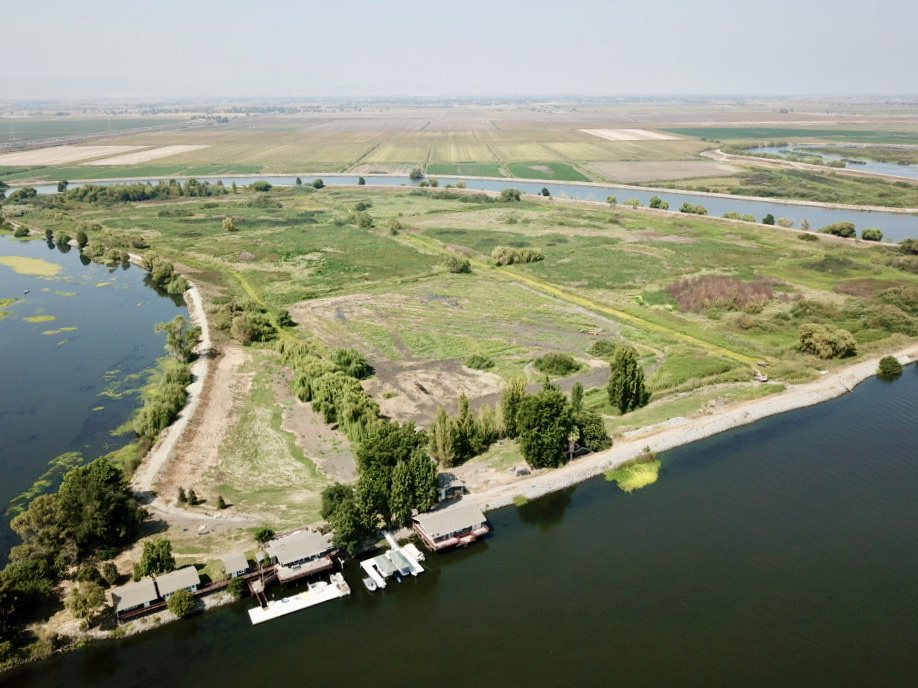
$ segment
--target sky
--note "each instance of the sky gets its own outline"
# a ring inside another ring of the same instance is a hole
[[[179,1],[44,0],[36,3],[17,3],[5,12],[0,51],[0,100],[114,96],[291,97],[364,96],[368,97],[542,95],[915,95],[918,91],[918,39],[918,0],[764,0],[635,0],[631,2],[587,0],[461,0],[454,2],[387,0],[265,0]]]

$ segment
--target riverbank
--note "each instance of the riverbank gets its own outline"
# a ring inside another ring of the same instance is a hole
[[[470,495],[485,512],[511,505],[516,496],[534,499],[586,481],[637,457],[648,448],[655,453],[666,451],[778,414],[818,404],[852,391],[854,387],[877,373],[880,355],[827,374],[816,381],[793,386],[784,392],[770,397],[733,404],[719,409],[702,411],[676,424],[671,423],[661,424],[629,433],[627,439],[618,440],[612,448],[577,459],[557,469],[544,469],[531,476]],[[912,345],[891,354],[904,364],[918,361],[918,345]]]

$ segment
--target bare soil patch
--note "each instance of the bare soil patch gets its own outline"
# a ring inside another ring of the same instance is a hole
[[[499,395],[504,381],[496,374],[465,368],[460,360],[449,360],[433,361],[417,359],[372,361],[377,375],[364,383],[365,390],[380,404],[381,414],[399,422],[412,421],[420,425],[426,425],[434,419],[438,408],[442,407],[451,413],[458,411],[458,395],[464,392],[470,400],[470,405],[475,408],[494,395]]]
[[[580,129],[579,131],[611,141],[656,141],[679,140],[680,137],[670,134],[642,129]]]
[[[699,161],[626,161],[595,162],[586,165],[589,169],[612,181],[625,182],[641,182],[684,179],[715,176],[734,175],[742,171],[737,167],[721,162],[697,160]]]
[[[0,165],[5,166],[32,165],[55,165],[102,156],[111,156],[143,148],[145,146],[129,145],[90,146],[63,145],[0,155]]]
[[[134,153],[130,153],[113,157],[109,157],[84,163],[83,164],[88,166],[131,165],[139,164],[153,160],[167,157],[201,149],[209,147],[206,145],[172,145],[159,148],[150,149]]]

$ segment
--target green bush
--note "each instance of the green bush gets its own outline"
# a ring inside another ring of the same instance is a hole
[[[605,340],[598,340],[592,344],[588,351],[592,355],[598,358],[609,360],[613,358],[619,345],[613,340],[603,339]]]
[[[861,238],[866,241],[871,241],[882,242],[884,234],[881,229],[875,228],[864,228],[861,234]]]
[[[840,222],[827,225],[818,230],[818,233],[829,234],[845,238],[854,238],[857,236],[855,226],[855,224],[850,222]]]
[[[465,361],[464,365],[469,368],[481,370],[491,369],[495,364],[491,358],[481,354],[476,353],[468,357]]]
[[[534,364],[536,370],[552,377],[566,376],[580,370],[581,366],[574,358],[566,354],[552,352],[535,359]]]
[[[803,241],[814,242],[819,242],[819,237],[812,233],[806,232],[802,232],[797,235],[797,238]]]
[[[468,258],[454,255],[450,255],[446,260],[445,264],[448,272],[458,274],[471,273],[471,264]]]
[[[364,355],[355,349],[337,349],[331,353],[330,359],[344,374],[356,379],[364,379],[374,374],[374,369],[369,363]]]
[[[885,356],[880,361],[878,369],[878,376],[884,379],[893,379],[899,376],[903,373],[903,367],[899,361],[893,356]]]
[[[801,326],[799,330],[799,347],[801,351],[812,354],[822,359],[851,356],[856,354],[856,341],[849,331],[825,324],[808,323]]]
[[[197,606],[197,601],[190,591],[182,589],[175,592],[170,598],[167,603],[167,607],[172,613],[181,618],[186,618],[194,612]]]
[[[270,191],[273,187],[270,183],[264,180],[260,180],[252,183],[251,187],[254,191],[261,192],[266,192]]]
[[[13,234],[14,237],[21,238],[29,236],[29,230],[25,227],[19,226],[21,227],[16,228]]]

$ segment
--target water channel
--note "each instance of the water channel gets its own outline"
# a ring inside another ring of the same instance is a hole
[[[512,187],[529,194],[538,194],[546,187],[553,197],[595,201],[605,203],[609,195],[615,196],[619,204],[635,198],[646,208],[653,196],[659,196],[668,203],[674,213],[686,202],[695,205],[704,205],[710,215],[719,217],[728,212],[752,215],[760,220],[770,213],[776,218],[787,218],[798,229],[806,219],[814,230],[831,223],[846,221],[854,222],[858,230],[875,226],[883,231],[886,241],[896,242],[906,238],[918,238],[918,215],[879,211],[866,211],[809,206],[800,203],[751,200],[700,193],[689,193],[664,190],[647,190],[610,185],[532,181],[509,179],[460,178],[443,176],[437,178],[441,186],[465,181],[468,189],[498,191]],[[199,181],[222,182],[227,186],[234,182],[238,185],[247,185],[259,180],[265,180],[274,185],[293,185],[297,175],[264,175],[235,177],[199,177]],[[363,175],[368,185],[411,186],[420,183],[406,177],[374,175]],[[320,175],[326,185],[356,185],[359,179],[357,175]],[[57,193],[56,184],[34,186],[39,193]],[[160,179],[128,180],[83,183],[107,184],[124,183],[128,181],[148,181],[156,184]],[[303,182],[308,184],[313,178],[301,175]],[[71,183],[72,189],[83,184]]]
[[[89,460],[127,444],[132,435],[112,436],[112,432],[131,417],[139,402],[136,392],[147,381],[142,372],[153,367],[157,358],[164,356],[164,335],[154,334],[154,324],[188,313],[183,301],[159,293],[145,282],[146,273],[137,267],[112,267],[87,262],[76,249],[49,244],[42,240],[17,240],[9,236],[0,236],[0,259],[15,263],[24,273],[0,263],[0,297],[17,299],[3,309],[7,317],[0,317],[0,470],[0,510],[34,483],[54,457],[76,450]],[[5,561],[10,546],[16,543],[4,517],[0,531],[0,561]],[[38,261],[28,267],[22,259]]]
[[[810,145],[803,144],[790,146],[766,146],[749,149],[748,153],[765,153],[783,156],[787,153],[794,153],[802,155],[813,155],[821,157],[824,161],[848,161],[848,168],[857,171],[914,179],[918,179],[918,166],[913,165],[876,161],[854,156],[844,156],[823,152],[832,146],[814,144]],[[850,162],[855,160],[859,162]]]
[[[19,688],[196,686],[202,688],[263,684],[276,686],[424,683],[451,686],[724,686],[833,688],[873,686],[912,688],[918,675],[918,523],[913,515],[918,496],[918,373],[913,365],[894,383],[871,379],[839,399],[758,422],[663,454],[660,482],[628,496],[600,478],[524,506],[492,511],[493,537],[464,550],[428,556],[429,572],[371,595],[362,588],[353,564],[348,570],[353,596],[253,627],[244,613],[251,600],[122,640],[102,643],[0,675],[0,684]]]

